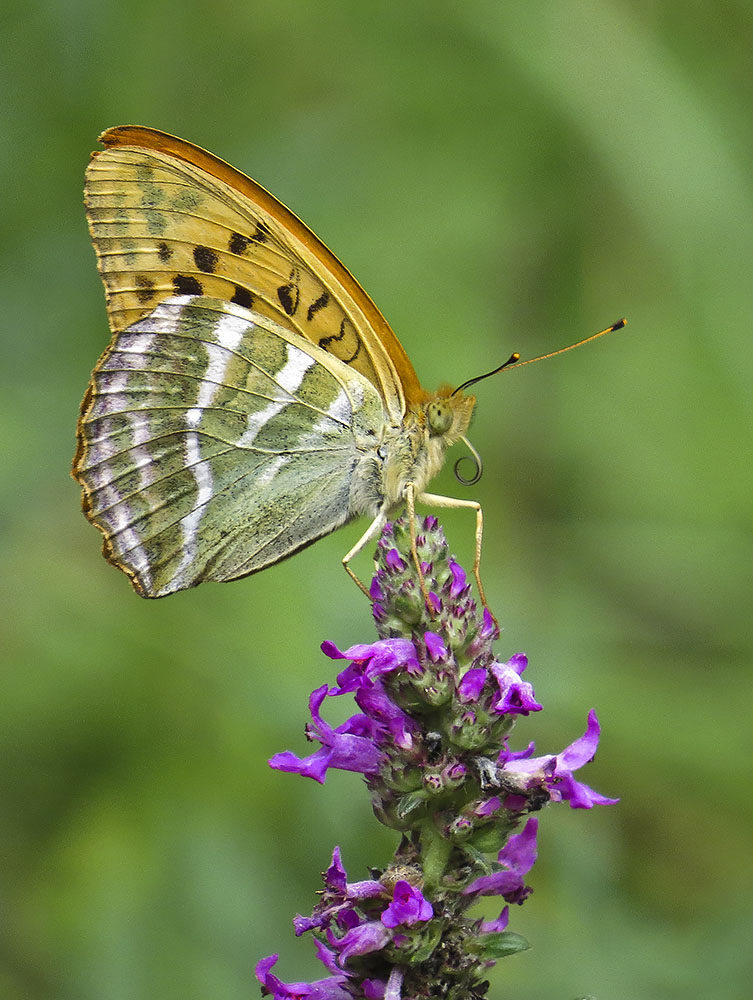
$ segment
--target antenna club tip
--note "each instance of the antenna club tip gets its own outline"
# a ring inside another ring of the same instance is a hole
[[[614,323],[610,329],[614,331],[624,328],[628,324],[627,318],[623,317]]]

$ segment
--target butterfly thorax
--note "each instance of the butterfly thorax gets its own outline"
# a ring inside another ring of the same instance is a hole
[[[406,485],[413,484],[416,493],[420,493],[442,468],[447,449],[461,439],[468,429],[475,401],[474,396],[452,395],[452,388],[444,385],[434,394],[426,393],[424,401],[409,405],[401,425],[386,425],[379,445],[364,455],[355,471],[350,496],[350,516],[365,514],[373,517],[380,513],[388,514],[404,502]]]

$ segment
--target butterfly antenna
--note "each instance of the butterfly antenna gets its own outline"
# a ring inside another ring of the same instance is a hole
[[[529,359],[521,361],[517,360],[511,364],[507,363],[504,367],[519,367],[536,362],[554,357],[589,343],[607,334],[623,328],[627,325],[627,318],[621,318],[607,328],[585,338],[566,347]]]
[[[481,478],[483,474],[483,463],[480,455],[467,438],[463,436],[460,438],[472,454],[469,456],[463,456],[456,461],[454,465],[454,473],[458,481],[463,485],[467,486],[476,484]],[[464,477],[459,471],[459,467],[461,463],[468,460],[472,461],[474,469],[473,475],[469,478]]]
[[[621,318],[607,328],[568,346],[533,358],[521,361],[519,352],[513,353],[507,361],[493,370],[482,375],[471,378],[453,390],[453,395],[483,380],[504,370],[519,367],[557,356],[595,340],[604,335],[623,328],[627,325],[627,318]]]
[[[520,354],[516,352],[509,357],[507,361],[493,370],[479,376],[474,377],[468,380],[453,390],[451,397],[473,385],[500,372],[504,369],[517,363],[520,358]]]

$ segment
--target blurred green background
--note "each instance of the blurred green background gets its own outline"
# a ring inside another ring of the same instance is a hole
[[[434,491],[479,498],[486,513],[484,576],[490,601],[505,628],[499,655],[525,650],[544,714],[519,722],[515,740],[555,752],[582,732],[591,705],[603,721],[602,750],[584,779],[622,803],[586,814],[554,807],[543,814],[534,896],[511,920],[534,949],[502,962],[492,977],[491,1000],[749,997],[753,905],[751,797],[751,615],[753,143],[753,8],[747,0],[502,3],[497,0],[378,2],[47,2],[31,5],[12,0],[4,5],[0,66],[1,288],[4,315],[2,386],[2,600],[0,996],[9,1000],[238,1000],[259,995],[251,971],[257,958],[278,950],[285,979],[320,976],[310,941],[293,939],[291,917],[309,912],[333,843],[340,843],[351,878],[388,859],[395,841],[376,826],[357,775],[332,775],[324,787],[267,769],[266,758],[285,747],[303,753],[307,694],[334,673],[317,646],[326,637],[344,646],[373,637],[367,606],[338,564],[363,527],[352,526],[260,576],[146,603],[101,559],[99,535],[80,514],[78,488],[68,477],[79,399],[108,336],[103,297],[80,201],[84,167],[101,129],[123,123],[150,124],[201,144],[255,177],[304,218],[357,276],[390,320],[428,388],[486,371],[516,349],[528,356],[560,347],[627,314],[630,326],[590,348],[483,383],[471,437],[487,464],[482,483],[467,492],[445,471]],[[442,516],[456,555],[469,563],[473,542],[469,516]]]

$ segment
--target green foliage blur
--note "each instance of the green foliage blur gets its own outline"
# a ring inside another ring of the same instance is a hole
[[[751,796],[751,604],[753,180],[753,6],[748,2],[409,0],[404,3],[109,0],[30,4],[10,0],[4,7],[0,62],[1,291],[4,315],[0,432],[2,436],[0,788],[0,996],[11,1000],[238,1000],[259,996],[252,966],[275,950],[285,980],[320,977],[311,941],[293,939],[292,916],[309,912],[335,842],[353,879],[388,859],[395,839],[374,822],[358,775],[332,775],[324,786],[268,770],[266,759],[285,747],[303,753],[307,693],[335,674],[317,647],[327,637],[343,646],[373,638],[368,606],[338,565],[364,525],[352,526],[261,575],[148,603],[100,558],[98,533],[84,520],[69,469],[79,400],[109,331],[82,205],[83,170],[100,130],[119,123],[150,124],[193,140],[255,177],[306,220],[364,284],[402,339],[424,384],[459,383],[519,351],[526,357],[556,349],[627,315],[630,326],[588,348],[481,383],[472,440],[485,458],[485,478],[469,492],[446,469],[433,491],[479,498],[486,513],[483,573],[491,605],[505,628],[498,654],[529,653],[529,677],[547,711],[517,724],[515,743],[555,752],[583,732],[592,705],[604,725],[601,750],[584,779],[621,804],[583,814],[562,806],[544,811],[533,897],[510,920],[534,948],[501,962],[491,977],[490,1000],[679,1000],[749,996],[753,907]],[[454,511],[441,518],[457,556],[470,565],[473,519]]]

